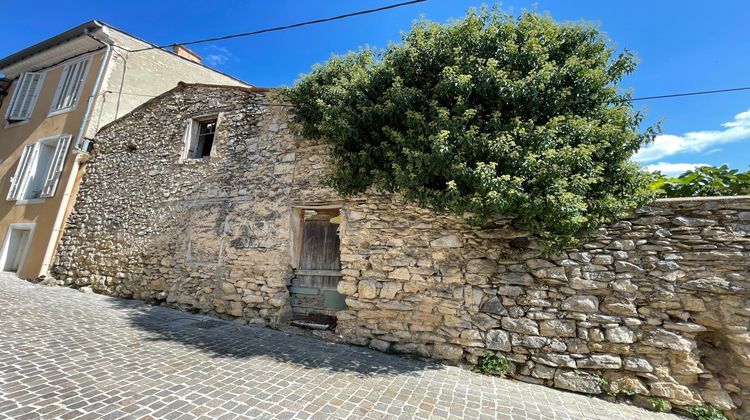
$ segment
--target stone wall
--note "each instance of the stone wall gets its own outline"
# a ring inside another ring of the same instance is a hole
[[[67,284],[92,287],[97,292],[152,301],[163,301],[185,308],[196,308],[206,312],[241,317],[257,325],[275,324],[288,310],[289,293],[286,285],[291,276],[289,210],[296,200],[309,201],[332,197],[332,193],[318,187],[318,178],[310,174],[325,167],[319,147],[310,141],[292,137],[287,127],[288,112],[284,106],[265,106],[268,100],[261,90],[183,84],[100,131],[73,211],[67,223],[56,258],[55,275]],[[219,114],[218,127],[211,156],[204,160],[181,160],[186,127],[191,117]]]
[[[583,245],[553,258],[543,257],[534,238],[502,219],[481,227],[469,226],[453,215],[438,214],[403,203],[396,197],[373,195],[342,201],[317,181],[326,164],[319,144],[292,136],[287,125],[290,111],[267,94],[247,89],[182,85],[102,130],[58,252],[56,276],[64,284],[92,287],[97,292],[154,301],[222,316],[240,317],[256,325],[282,326],[288,318],[292,238],[290,224],[293,207],[337,203],[341,204],[341,260],[344,276],[338,286],[349,308],[338,313],[337,334],[348,342],[387,351],[418,354],[458,363],[473,363],[486,354],[499,354],[512,361],[514,378],[584,393],[619,392],[664,398],[677,405],[710,404],[741,416],[750,412],[750,197],[661,201],[599,231]],[[186,119],[213,110],[221,115],[213,153],[205,162],[180,162]]]
[[[589,241],[554,258],[543,258],[534,239],[503,220],[481,228],[465,226],[458,218],[411,208],[396,200],[383,199],[347,206],[348,228],[342,239],[342,260],[346,269],[340,292],[347,294],[348,311],[338,315],[340,332],[378,349],[419,354],[456,361],[465,359],[472,363],[489,352],[515,361],[515,378],[584,393],[621,392],[662,397],[678,405],[696,405],[706,402],[725,410],[750,405],[750,299],[750,197],[717,199],[663,200],[641,209],[630,218],[601,229]]]

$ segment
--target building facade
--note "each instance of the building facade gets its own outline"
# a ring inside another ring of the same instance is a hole
[[[511,360],[511,373],[516,379],[584,393],[630,396],[648,405],[648,396],[682,406],[710,404],[743,419],[750,404],[750,197],[665,200],[635,211],[631,218],[603,227],[579,247],[548,258],[541,253],[536,239],[503,218],[483,226],[469,226],[456,216],[431,212],[403,202],[397,196],[373,194],[343,198],[319,182],[327,167],[325,152],[320,143],[293,135],[289,129],[291,108],[262,89],[182,84],[103,128],[98,134],[77,201],[62,238],[54,271],[58,284],[92,288],[95,292],[151,301],[264,326],[302,325],[333,328],[328,337],[385,351],[415,354],[456,363],[474,364],[490,354]]]
[[[90,21],[0,60],[0,72],[5,76],[0,82],[0,181],[0,242],[0,270],[16,272],[22,278],[34,278],[47,274],[65,218],[75,197],[81,162],[89,141],[101,126],[123,115],[147,100],[172,88],[180,81],[189,81],[248,86],[243,82],[200,64],[198,56],[183,47],[175,47],[175,52],[167,52],[133,36],[100,22]]]

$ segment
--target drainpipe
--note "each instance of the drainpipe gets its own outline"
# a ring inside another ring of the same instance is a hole
[[[111,56],[112,49],[112,45],[108,43],[105,43],[88,34],[89,37],[105,45],[105,52],[95,84],[88,99],[87,106],[81,125],[79,129],[75,144],[76,152],[80,152],[81,139],[82,139],[84,135],[91,118],[91,112],[98,94],[103,76]]]
[[[60,239],[69,203],[71,203],[71,197],[81,163],[80,161],[82,149],[80,150],[81,142],[91,118],[91,112],[99,92],[100,87],[103,76],[111,57],[112,49],[112,45],[104,42],[87,33],[87,36],[97,41],[105,46],[105,51],[95,83],[87,102],[86,110],[74,143],[74,160],[70,175],[67,180],[58,211],[55,219],[51,236],[46,249],[43,261],[38,277],[47,274]]]

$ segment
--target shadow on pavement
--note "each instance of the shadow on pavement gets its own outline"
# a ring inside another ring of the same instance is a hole
[[[442,369],[439,364],[407,357],[382,353],[367,348],[329,342],[312,336],[292,334],[276,330],[242,325],[234,322],[148,304],[141,301],[107,297],[107,301],[127,314],[130,322],[134,327],[152,333],[143,341],[171,341],[192,347],[212,357],[241,359],[259,357],[267,357],[279,362],[290,363],[312,369],[325,369],[338,372],[350,372],[365,376],[390,374],[394,375],[418,371]]]

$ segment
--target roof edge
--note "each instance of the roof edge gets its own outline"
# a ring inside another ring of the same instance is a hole
[[[0,74],[4,68],[6,68],[36,54],[37,54],[78,37],[86,35],[97,30],[106,28],[120,33],[137,41],[145,44],[154,49],[186,61],[198,66],[229,78],[248,86],[252,86],[252,84],[222,71],[209,66],[200,62],[193,61],[167,50],[160,48],[157,45],[103,21],[94,19],[83,23],[66,31],[3,58],[0,58]],[[98,42],[106,42],[97,38]]]
[[[195,86],[200,87],[215,87],[237,89],[253,93],[261,93],[270,92],[278,89],[275,88],[255,87],[249,87],[230,85],[217,84],[199,83],[201,82],[190,83],[181,81],[176,85],[179,87],[191,87]]]
[[[144,108],[166,96],[180,90],[191,87],[208,87],[230,89],[238,90],[249,93],[266,93],[278,90],[274,88],[248,87],[229,85],[210,84],[200,83],[189,83],[180,81],[176,86],[168,90],[157,96],[152,98],[138,106],[129,112],[101,127],[97,132],[95,136],[121,120],[129,117],[136,112]]]
[[[90,20],[73,28],[33,45],[23,49],[22,50],[0,59],[0,71],[26,58],[80,36],[85,35],[95,30],[103,28],[105,26],[102,22],[95,20]]]

